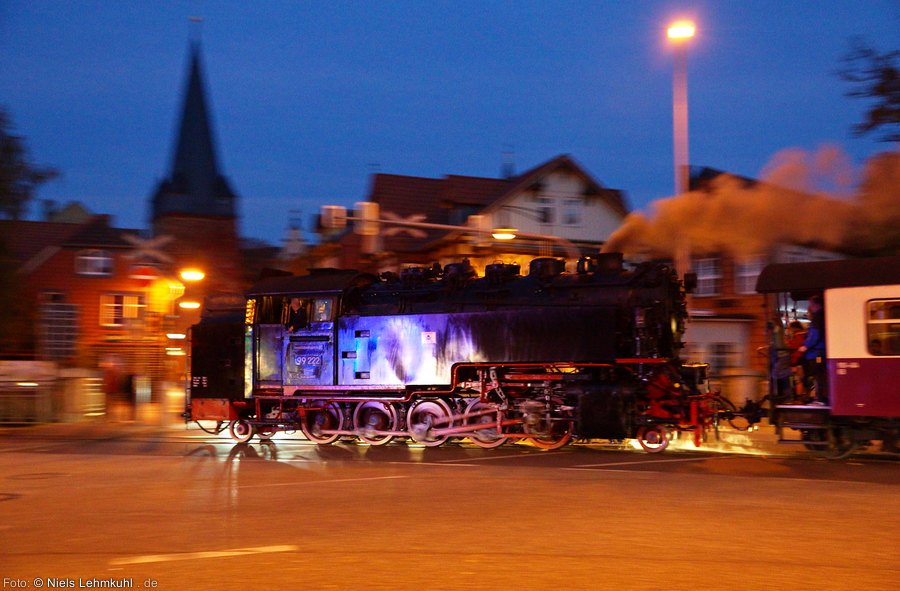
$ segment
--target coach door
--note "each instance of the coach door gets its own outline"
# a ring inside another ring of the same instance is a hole
[[[306,314],[307,322],[297,326],[292,332],[285,332],[283,374],[284,386],[329,386],[335,384],[334,342],[335,338],[334,324],[335,302],[333,297],[301,297],[303,308]]]

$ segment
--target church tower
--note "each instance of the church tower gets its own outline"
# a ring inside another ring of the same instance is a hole
[[[199,44],[191,41],[188,72],[181,115],[169,177],[160,182],[151,201],[151,221],[154,237],[168,236],[171,240],[163,247],[174,259],[178,267],[197,267],[205,271],[211,291],[229,292],[240,291],[241,264],[237,226],[237,197],[219,169],[214,139],[205,92]]]

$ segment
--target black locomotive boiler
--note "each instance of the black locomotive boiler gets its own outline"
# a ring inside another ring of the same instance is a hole
[[[481,278],[467,262],[373,275],[348,270],[320,269],[303,276],[267,277],[248,291],[245,310],[235,314],[208,314],[191,332],[188,419],[214,422],[238,441],[271,438],[276,432],[299,430],[312,442],[325,445],[351,436],[371,445],[383,445],[400,436],[426,446],[437,446],[454,437],[488,448],[523,439],[543,448],[558,448],[573,439],[638,439],[650,452],[665,448],[670,430],[694,431],[695,442],[717,416],[709,401],[722,400],[699,390],[706,380],[706,365],[683,365],[678,358],[686,315],[685,286],[670,266],[647,262],[626,270],[619,253],[579,259],[576,272],[566,272],[562,260],[546,258],[533,259],[525,276],[515,264],[490,264]]]

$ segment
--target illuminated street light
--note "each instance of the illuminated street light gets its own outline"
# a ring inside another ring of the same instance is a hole
[[[196,309],[200,308],[201,303],[192,301],[184,301],[179,303],[179,307],[183,309]]]
[[[195,269],[184,269],[180,274],[181,278],[187,281],[197,281],[202,280],[205,276],[203,272]]]
[[[499,228],[492,231],[492,237],[497,240],[512,240],[516,238],[518,230],[510,228]]]
[[[674,42],[673,90],[673,131],[675,194],[681,194],[687,191],[689,182],[688,115],[687,82],[687,40],[693,37],[695,30],[693,23],[687,22],[679,22],[672,25],[668,30],[668,37]]]
[[[671,39],[680,39],[689,38],[694,35],[695,29],[692,23],[686,22],[681,22],[671,26],[668,30],[668,37]]]

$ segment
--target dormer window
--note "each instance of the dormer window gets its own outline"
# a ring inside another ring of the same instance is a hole
[[[75,260],[75,270],[76,274],[84,276],[110,276],[113,272],[113,258],[107,251],[99,250],[83,250],[78,253]]]

